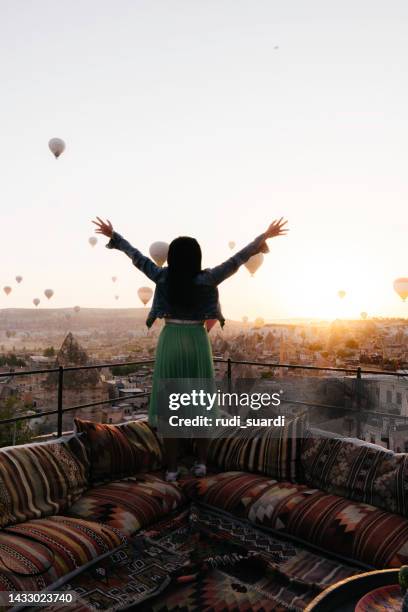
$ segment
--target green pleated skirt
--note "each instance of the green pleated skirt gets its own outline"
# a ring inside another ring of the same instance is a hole
[[[188,324],[166,323],[160,334],[156,352],[155,363],[149,409],[149,422],[153,427],[157,427],[157,420],[160,409],[159,394],[159,388],[160,380],[171,379],[199,379],[204,380],[214,379],[214,370],[211,346],[206,328],[201,324]]]

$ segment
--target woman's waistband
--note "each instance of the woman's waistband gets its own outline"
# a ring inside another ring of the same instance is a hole
[[[170,324],[191,325],[204,325],[204,321],[200,320],[186,320],[178,319],[166,318],[165,320],[165,324]]]

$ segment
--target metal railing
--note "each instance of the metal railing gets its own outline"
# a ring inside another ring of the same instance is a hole
[[[154,359],[149,360],[118,363],[107,363],[78,366],[62,366],[46,369],[9,371],[0,373],[0,379],[43,374],[57,374],[57,409],[26,415],[22,415],[0,420],[0,426],[53,415],[57,415],[57,436],[61,436],[63,428],[63,414],[97,406],[120,403],[130,399],[148,397],[151,393],[145,392],[130,394],[125,397],[119,397],[106,400],[100,400],[72,406],[64,407],[64,379],[65,373],[70,372],[129,366],[142,366],[154,364]],[[214,362],[227,364],[227,374],[228,388],[231,389],[232,381],[232,371],[233,365],[255,366],[272,369],[285,369],[342,373],[355,376],[357,381],[361,381],[363,374],[393,376],[399,378],[407,378],[405,373],[382,370],[365,370],[360,367],[355,368],[345,367],[325,367],[309,365],[273,362],[266,362],[226,359],[214,357]],[[405,419],[401,416],[365,410],[365,414],[369,414],[397,419]],[[357,385],[356,394],[357,410],[361,409],[361,394]],[[322,404],[313,404],[313,406],[325,408],[339,408],[339,406],[330,406]],[[311,402],[296,402],[291,403],[299,403],[311,406]],[[129,372],[129,376],[135,373]]]

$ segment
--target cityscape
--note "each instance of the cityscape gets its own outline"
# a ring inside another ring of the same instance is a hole
[[[321,428],[344,435],[354,436],[399,452],[408,451],[408,321],[404,319],[366,318],[358,320],[292,320],[268,322],[262,319],[236,321],[228,320],[223,330],[217,324],[209,334],[214,356],[216,380],[226,380],[228,359],[232,361],[231,380],[257,379],[265,386],[278,384],[285,390],[284,407],[289,413],[303,407]],[[0,373],[10,373],[0,378],[0,420],[23,416],[30,418],[2,426],[0,442],[3,446],[56,435],[56,414],[36,418],[37,414],[55,411],[57,404],[57,373],[45,371],[59,366],[72,367],[113,364],[107,367],[65,373],[63,396],[64,408],[88,404],[93,405],[63,414],[63,432],[72,431],[74,416],[112,424],[146,416],[151,386],[156,345],[163,323],[158,321],[149,331],[145,324],[147,309],[76,309],[35,310],[5,309],[0,312]],[[357,386],[355,373],[358,368],[363,372]],[[39,370],[39,374],[15,375],[12,374]],[[273,367],[261,364],[281,364],[286,367]],[[146,362],[135,365],[119,365],[129,363]]]

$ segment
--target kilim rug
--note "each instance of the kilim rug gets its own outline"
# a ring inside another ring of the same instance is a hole
[[[203,508],[193,507],[174,517],[163,521],[137,535],[129,546],[114,553],[76,576],[63,586],[58,586],[57,591],[75,591],[78,597],[76,604],[65,608],[70,611],[85,612],[93,610],[115,611],[128,609],[157,612],[277,612],[302,610],[323,588],[363,570],[322,557],[290,542],[281,540],[240,521]],[[56,612],[61,607],[48,605],[49,612]]]

